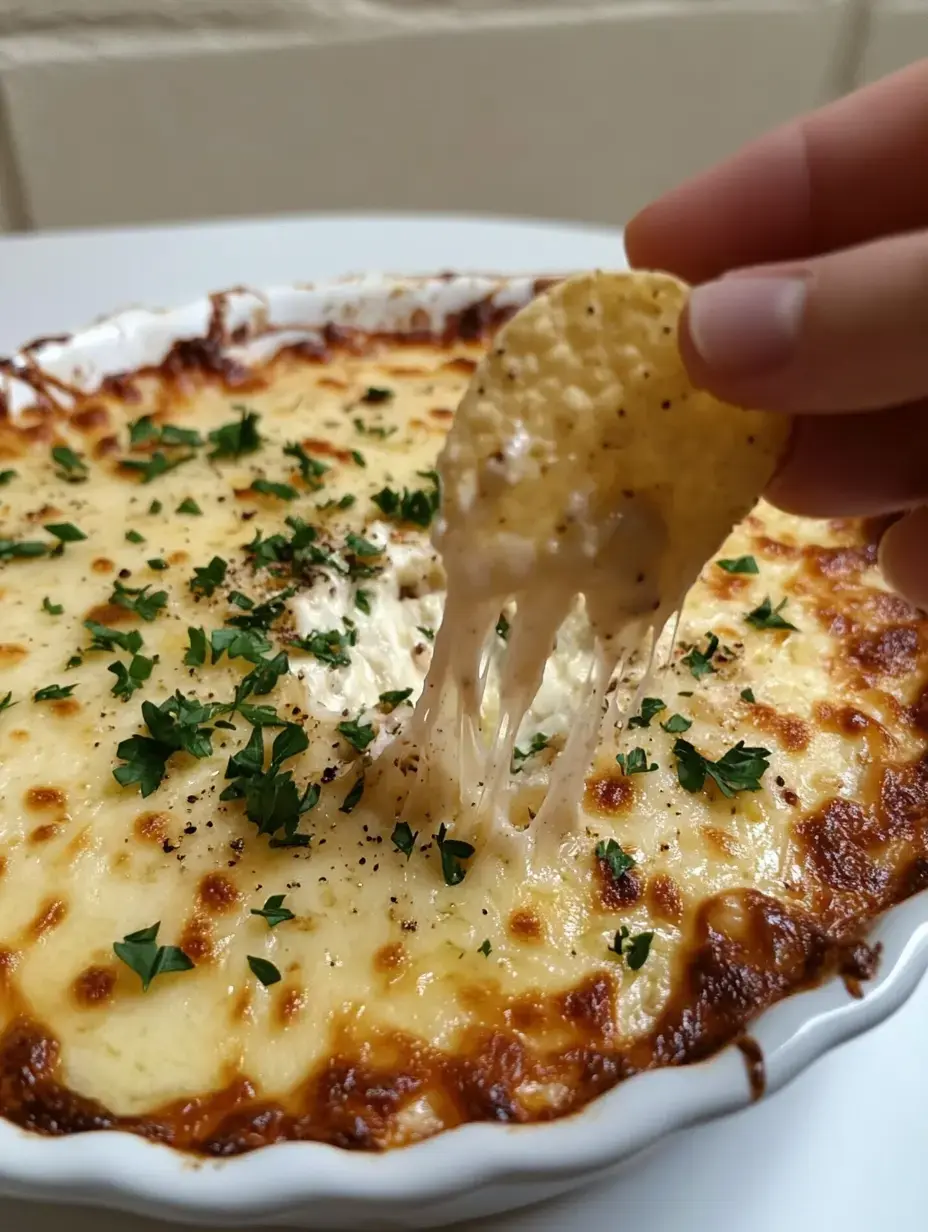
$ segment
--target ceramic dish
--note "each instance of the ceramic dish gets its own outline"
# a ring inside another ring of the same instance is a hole
[[[324,1145],[291,1142],[219,1162],[195,1159],[126,1133],[100,1132],[57,1138],[37,1137],[0,1121],[0,1192],[13,1196],[90,1203],[164,1218],[227,1226],[268,1225],[370,1230],[435,1227],[540,1201],[606,1174],[670,1133],[745,1106],[755,1096],[742,1053],[733,1045],[703,1063],[645,1073],[626,1081],[570,1118],[523,1127],[473,1123],[388,1154],[348,1152]],[[74,335],[31,344],[8,362],[0,386],[14,410],[30,403],[36,371],[65,385],[91,391],[107,376],[158,363],[179,339],[211,337],[227,359],[248,363],[331,323],[400,332],[439,328],[448,317],[486,304],[518,306],[533,293],[533,280],[443,276],[416,280],[353,280],[321,287],[279,287],[261,293],[240,288],[170,312],[129,311]],[[882,1021],[909,997],[928,963],[928,897],[920,893],[878,920],[870,939],[883,947],[878,971],[856,999],[839,979],[782,1001],[752,1024],[752,1036],[762,1052],[767,1094],[777,1090],[825,1052]]]

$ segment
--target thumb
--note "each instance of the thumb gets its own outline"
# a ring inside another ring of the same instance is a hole
[[[868,410],[914,401],[928,395],[928,230],[886,239],[803,262],[741,270],[693,289],[681,323],[680,348],[694,383],[729,402],[764,409],[809,413]]]
[[[917,607],[928,613],[928,504],[911,511],[887,530],[881,540],[879,550],[879,562],[884,575],[892,588],[906,597]]]

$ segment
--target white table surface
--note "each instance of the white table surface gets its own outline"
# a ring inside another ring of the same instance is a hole
[[[928,1170],[928,984],[924,984],[905,1008],[883,1026],[829,1056],[778,1095],[738,1115],[669,1140],[630,1175],[544,1207],[481,1223],[479,1232],[631,1232],[817,1232],[926,1231],[928,1218],[923,1169]],[[134,303],[167,306],[223,286],[308,280],[371,269],[417,272],[441,269],[549,271],[619,263],[620,233],[478,219],[319,216],[268,221],[0,239],[0,355],[28,337],[74,328],[105,312]],[[0,1199],[0,1230],[10,1232],[156,1232],[164,1226],[129,1216],[37,1206]]]

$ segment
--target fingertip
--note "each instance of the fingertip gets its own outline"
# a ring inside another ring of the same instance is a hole
[[[885,579],[891,588],[922,610],[928,611],[928,504],[911,511],[890,526],[881,539],[878,551],[879,564]]]

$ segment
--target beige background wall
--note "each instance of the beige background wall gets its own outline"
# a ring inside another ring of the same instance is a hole
[[[648,197],[775,122],[928,52],[928,0],[402,0],[0,0],[0,218],[8,229],[80,226],[298,210],[427,209],[486,211],[619,223]]]

